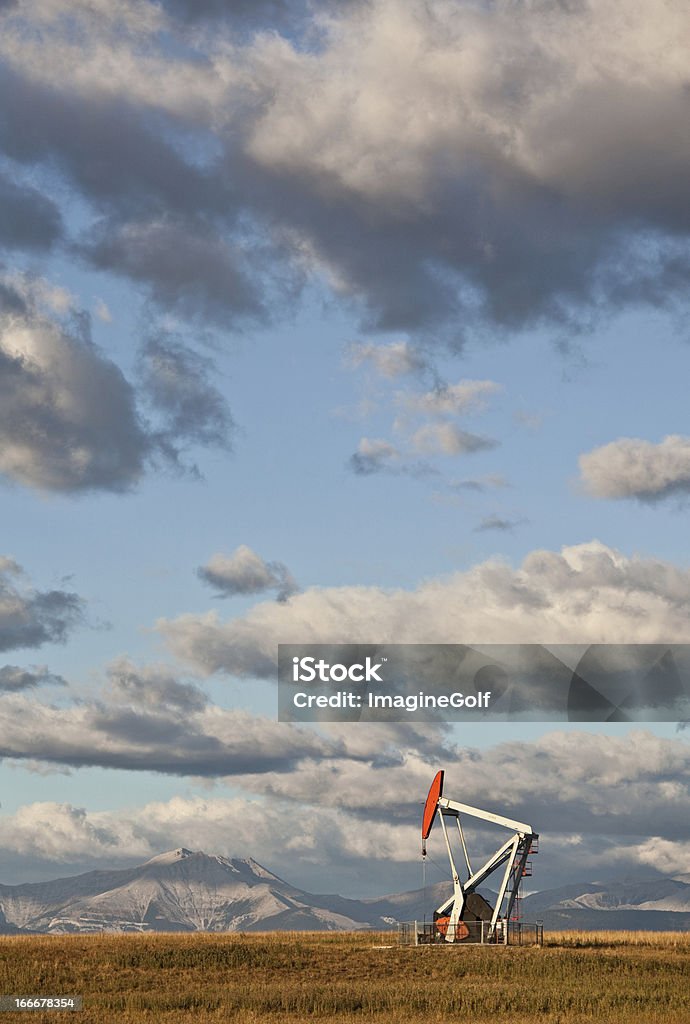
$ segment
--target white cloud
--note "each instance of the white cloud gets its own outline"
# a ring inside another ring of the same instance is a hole
[[[446,793],[449,797],[461,787],[465,802],[490,809],[504,806],[504,811],[551,836],[576,831],[586,834],[628,835],[639,836],[660,830],[670,842],[685,837],[683,822],[690,810],[690,744],[682,739],[660,739],[640,727],[623,736],[592,734],[584,730],[550,732],[534,742],[514,741],[498,743],[486,750],[474,750],[467,742],[454,747],[437,736],[430,738],[429,747],[437,743],[438,761],[446,769]],[[244,784],[255,793],[318,806],[328,803],[368,820],[384,812],[414,820],[431,781],[430,752],[405,750],[397,764],[383,762],[375,766],[377,739],[381,744],[381,754],[387,750],[386,739],[362,724],[350,727],[350,735],[357,732],[368,739],[368,757],[343,757],[320,763],[308,758],[278,778],[271,773],[245,777]],[[371,799],[373,784],[367,784],[367,778],[375,780],[376,802]],[[335,734],[348,737],[343,725]]]
[[[243,616],[223,622],[215,613],[183,615],[173,620],[159,620],[158,626],[174,653],[207,673],[222,671],[239,675],[274,675],[278,643],[397,643],[402,636],[409,643],[625,643],[690,642],[690,571],[657,559],[625,555],[594,540],[557,551],[536,550],[527,555],[518,569],[496,558],[449,577],[425,581],[412,591],[358,586],[310,589],[292,598],[289,604],[260,603]]]
[[[224,96],[232,74],[229,64],[218,74],[211,64],[163,54],[157,45],[157,33],[172,27],[159,4],[147,2],[110,3],[105,0],[34,0],[18,5],[17,17],[5,17],[0,42],[0,53],[8,65],[28,71],[34,81],[53,87],[57,76],[61,85],[86,98],[117,96],[129,102],[148,105],[184,116],[210,116],[210,111]],[[24,18],[41,28],[41,32],[26,33]]]
[[[182,776],[213,777],[265,770],[283,771],[305,756],[325,757],[339,752],[341,745],[310,731],[252,715],[242,710],[228,710],[208,702],[199,688],[176,681],[172,673],[154,665],[140,670],[122,658],[111,666],[109,699],[82,700],[65,706],[54,706],[17,693],[4,693],[0,708],[0,752],[5,758],[31,762],[35,760],[75,768],[87,766],[159,773]]]
[[[307,864],[316,864],[323,870],[330,857],[355,860],[360,864],[373,857],[401,863],[415,856],[416,831],[406,826],[384,823],[357,830],[349,816],[335,809],[321,808],[318,815],[285,814],[278,801],[271,803],[234,798],[175,797],[168,801],[114,812],[93,812],[66,804],[43,802],[27,805],[2,819],[4,839],[0,844],[5,853],[18,853],[37,861],[68,862],[97,862],[139,859],[143,861],[160,852],[180,846],[226,855],[251,856],[289,875],[287,861],[301,860],[301,873]]]
[[[637,438],[622,438],[583,454],[579,458],[581,476],[587,490],[596,497],[613,499],[630,498],[651,502],[675,495],[686,495],[690,493],[690,436],[670,435],[657,444]]]
[[[31,864],[78,863],[84,866],[145,859],[166,849],[182,846],[228,855],[253,856],[296,883],[317,891],[338,890],[345,883],[352,893],[372,884],[381,892],[419,885],[419,821],[424,797],[435,768],[429,751],[419,754],[403,748],[396,762],[382,758],[397,730],[390,727],[333,725],[334,735],[354,745],[352,752],[327,760],[305,759],[292,770],[240,776],[244,797],[178,795],[169,800],[113,810],[90,811],[65,804],[36,802],[1,818],[3,856],[20,855]],[[465,744],[453,749],[439,743],[438,754],[446,771],[446,793],[451,797],[527,821],[542,834],[543,851],[535,866],[542,884],[561,884],[586,877],[592,871],[612,873],[621,863],[674,873],[687,867],[686,819],[690,813],[690,745],[684,741],[660,739],[641,729],[621,737],[555,731],[532,743],[504,742],[482,752]],[[472,851],[490,850],[495,846],[495,831],[468,823]],[[443,856],[439,835],[430,844]],[[399,732],[397,742],[405,746],[405,737]]]
[[[647,865],[661,872],[669,875],[687,873],[690,862],[690,841],[670,841],[660,836],[654,836],[630,850],[630,859],[636,859],[639,863]]]
[[[660,305],[688,290],[686,182],[690,159],[685,123],[688,10],[683,0],[597,0],[587,3],[537,2],[523,5],[518,19],[511,3],[468,4],[461,1],[384,0],[374,3],[282,4],[105,3],[101,0],[45,0],[14,5],[4,12],[0,50],[7,72],[7,153],[21,161],[59,166],[70,183],[108,218],[95,259],[112,238],[119,269],[151,284],[158,300],[190,311],[219,275],[213,253],[249,254],[251,266],[237,293],[269,262],[284,276],[285,268],[326,279],[337,294],[360,298],[367,322],[381,329],[460,344],[482,317],[507,329],[549,320],[588,323],[596,310],[644,301]],[[160,218],[196,243],[187,257],[164,243],[173,236],[156,228]],[[239,7],[255,9],[254,32],[238,31]],[[155,269],[164,261],[178,283],[162,288]],[[124,211],[151,210],[153,223],[132,224]],[[195,6],[211,18],[209,25],[189,27]],[[94,148],[106,156],[99,163],[83,159]],[[248,225],[259,226],[260,246],[256,249]],[[220,316],[202,300],[200,314]],[[124,242],[138,242],[133,258]]]
[[[461,170],[483,155],[506,162],[512,169],[567,193],[595,194],[623,203],[626,197],[615,194],[622,176],[643,176],[656,133],[664,130],[664,167],[689,158],[685,140],[665,134],[685,83],[686,59],[682,42],[690,27],[684,3],[652,1],[643,8],[609,0],[583,5],[539,3],[526,7],[519,19],[510,3],[479,7],[453,2],[433,6],[387,0],[328,22],[326,44],[320,53],[300,52],[285,39],[262,35],[254,44],[252,56],[273,98],[254,127],[250,152],[262,162],[320,176],[325,181],[356,194],[374,195],[382,204],[430,203],[429,192],[445,171],[433,158],[442,153]],[[612,174],[614,157],[627,150],[638,155],[638,165],[618,168],[617,181]],[[644,109],[636,109],[631,89],[648,97]],[[613,122],[618,130],[614,137],[603,135],[604,126]],[[649,123],[650,107],[658,113],[660,124]],[[564,121],[574,129],[563,135]],[[589,118],[579,118],[587,105]]]

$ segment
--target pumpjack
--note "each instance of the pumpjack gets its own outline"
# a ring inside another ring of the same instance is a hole
[[[443,797],[444,770],[435,775],[425,803],[422,824],[422,857],[426,858],[426,843],[436,819],[440,822],[450,863],[453,885],[453,894],[434,911],[434,925],[438,939],[447,942],[477,941],[477,932],[480,928],[483,942],[507,941],[507,931],[518,897],[522,878],[531,873],[530,854],[538,851],[538,836],[529,824]],[[467,816],[497,825],[510,830],[511,836],[476,870],[471,865],[461,816]],[[455,863],[447,822],[455,820],[468,877],[462,882]],[[477,890],[492,874],[503,868],[495,908]]]

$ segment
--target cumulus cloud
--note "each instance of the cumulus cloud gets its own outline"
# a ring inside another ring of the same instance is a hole
[[[133,488],[152,464],[159,463],[185,468],[184,454],[191,445],[228,447],[234,423],[223,398],[210,379],[215,370],[213,362],[178,341],[161,335],[147,339],[141,351],[138,389],[126,379],[121,370],[92,342],[89,316],[77,308],[70,293],[39,278],[5,275],[0,280],[0,473],[21,484],[46,491],[76,493],[97,490],[124,492]],[[142,405],[150,415],[144,418]]]
[[[662,836],[653,836],[634,848],[634,852],[640,862],[666,874],[675,874],[684,875],[687,879],[687,869],[690,862],[690,842],[678,842],[670,841]]]
[[[311,5],[291,0],[228,4],[215,0],[109,5],[46,1],[11,6],[4,14],[0,53],[5,61],[0,97],[5,107],[0,143],[8,157],[26,166],[51,166],[106,221],[109,232],[86,233],[85,257],[145,284],[158,301],[194,317],[251,315],[263,289],[252,288],[260,266],[305,271],[362,305],[364,322],[378,329],[412,332],[457,346],[482,321],[508,330],[545,321],[587,326],[597,311],[645,302],[661,306],[685,295],[690,269],[687,241],[690,226],[685,191],[690,155],[684,124],[688,11],[682,0],[650,0],[641,12],[633,0],[569,4],[547,1],[524,5],[517,20],[512,4],[468,5],[457,0],[431,6],[423,0]],[[213,31],[190,31],[189,21],[213,17]],[[190,246],[166,249],[165,240],[189,232]]]
[[[0,845],[6,858],[19,853],[35,862],[95,864],[142,861],[167,849],[183,846],[228,856],[251,856],[288,876],[288,880],[309,887],[319,885],[322,891],[335,891],[332,874],[334,863],[342,871],[349,862],[359,874],[369,857],[375,870],[377,859],[384,855],[401,863],[414,844],[404,834],[413,830],[383,822],[362,833],[354,830],[352,818],[327,807],[310,816],[287,816],[278,801],[269,803],[238,798],[180,797],[123,810],[94,812],[67,804],[43,802],[27,805],[3,819],[5,840]],[[55,827],[45,829],[52,816]],[[286,856],[290,859],[292,871],[287,870]],[[326,867],[330,860],[330,876]]]
[[[686,838],[683,823],[690,801],[690,745],[682,740],[661,739],[642,729],[635,729],[625,737],[555,730],[532,742],[516,740],[499,743],[486,750],[476,750],[467,743],[445,748],[440,756],[446,772],[447,794],[461,786],[465,801],[479,807],[505,807],[504,812],[553,834],[575,832],[635,837],[658,831],[672,841]],[[384,813],[415,824],[430,781],[428,754],[407,751],[397,766],[383,763],[375,767],[365,759],[336,758],[323,768],[308,758],[279,779],[267,774],[244,780],[253,791],[300,803],[326,804],[330,803],[364,821]],[[366,785],[367,770],[376,778],[376,804],[371,801],[371,786]],[[506,791],[505,780],[511,778],[510,792]]]
[[[690,572],[658,559],[628,556],[595,541],[563,548],[560,552],[534,550],[515,568],[500,559],[492,559],[446,578],[428,580],[410,591],[357,586],[309,589],[291,599],[287,606],[261,602],[243,616],[223,622],[214,612],[160,620],[158,626],[174,653],[207,674],[220,671],[236,675],[275,677],[278,643],[397,643],[402,636],[409,643],[628,643],[689,643]]]
[[[321,51],[300,53],[295,45],[269,36],[256,41],[251,56],[271,95],[249,136],[249,154],[259,166],[290,181],[300,200],[301,228],[322,257],[368,304],[373,322],[382,327],[430,325],[462,311],[468,319],[477,311],[502,325],[580,316],[580,310],[633,299],[635,284],[640,298],[658,302],[680,289],[688,274],[687,252],[674,244],[674,214],[688,230],[681,183],[690,153],[678,125],[684,103],[684,63],[679,40],[689,25],[682,3],[648,5],[642,20],[606,0],[586,5],[538,4],[524,9],[516,23],[511,5],[469,6],[457,2],[438,6],[389,0],[330,21]],[[631,212],[659,245],[651,257],[624,249],[633,234]],[[661,69],[654,55],[659,46],[669,56]],[[375,231],[369,227],[375,209]]]
[[[240,545],[230,556],[220,553],[214,554],[207,564],[196,571],[200,578],[218,590],[220,596],[251,595],[276,589],[278,601],[284,601],[298,590],[297,585],[288,568],[279,561],[267,562],[246,545]]]
[[[110,668],[110,693],[107,700],[82,700],[61,708],[46,704],[19,693],[6,693],[0,705],[0,757],[76,768],[93,766],[185,776],[216,777],[262,771],[284,772],[305,756],[324,758],[339,751],[340,744],[304,729],[289,727],[243,711],[226,710],[206,701],[198,688],[179,682],[159,667],[139,669],[122,660]]]
[[[655,502],[669,497],[689,495],[690,491],[690,438],[679,435],[669,435],[657,444],[637,438],[622,438],[583,454],[579,458],[581,476],[587,490],[595,497],[612,499],[633,498],[645,502]]]
[[[21,568],[13,559],[0,556],[0,650],[8,650],[16,648],[35,648],[47,643],[64,643],[72,631],[83,620],[83,602],[77,594],[61,590],[38,591],[27,581]],[[0,674],[0,687],[11,690],[21,689],[49,680],[49,675],[44,668],[32,673],[7,665]],[[55,681],[57,677],[50,677],[50,681]]]
[[[16,830],[16,836],[11,845],[11,852],[26,858],[39,859],[54,863],[61,863],[86,859],[99,849],[101,856],[107,852],[109,857],[117,859],[118,849],[122,849],[124,837],[120,830],[107,825],[109,815],[103,820],[99,814],[89,815],[85,809],[53,802],[43,801],[21,807],[12,815],[8,816]],[[33,834],[35,846],[30,841]]]
[[[345,887],[355,894],[362,894],[364,871],[372,891],[411,888],[419,885],[419,822],[423,800],[435,767],[428,752],[405,751],[396,764],[376,759],[377,744],[387,745],[381,726],[360,727],[347,733],[355,744],[366,743],[365,757],[305,758],[288,771],[247,774],[239,777],[246,796],[181,796],[143,806],[94,811],[65,804],[33,803],[3,817],[2,846],[5,862],[19,853],[37,863],[79,863],[86,866],[148,857],[179,845],[228,855],[253,856],[299,885],[322,891]],[[690,811],[690,746],[679,740],[661,739],[638,729],[626,737],[554,731],[533,742],[503,742],[483,752],[468,745],[441,747],[448,795],[525,820],[542,833],[548,856],[534,866],[544,887],[620,870],[679,872],[687,855],[686,819]],[[472,851],[487,854],[496,847],[496,832],[489,826],[466,822]],[[391,882],[391,864],[395,867],[396,883]],[[340,884],[332,886],[335,871]],[[343,725],[332,729],[345,734]]]
[[[123,491],[132,486],[142,474],[150,443],[137,413],[134,391],[118,367],[91,342],[88,322],[83,317],[65,325],[40,311],[41,292],[23,295],[15,289],[15,308],[0,314],[0,472],[25,485],[51,491],[75,492],[96,489]]]

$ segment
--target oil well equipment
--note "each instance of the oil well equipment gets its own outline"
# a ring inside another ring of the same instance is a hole
[[[539,943],[543,942],[543,928],[540,923],[527,924],[521,920],[520,905],[522,880],[532,873],[531,855],[537,853],[539,836],[530,825],[499,814],[443,797],[444,773],[441,769],[433,779],[424,807],[421,830],[422,858],[427,856],[426,844],[435,823],[440,822],[449,861],[452,880],[452,892],[434,911],[432,923],[401,924],[401,941],[406,944],[437,943],[522,943],[526,941]],[[510,835],[481,865],[472,867],[463,822],[464,818],[473,818],[506,829]],[[479,890],[493,875],[498,883],[497,894],[488,893],[494,905]],[[464,861],[463,881],[457,866],[454,846]]]

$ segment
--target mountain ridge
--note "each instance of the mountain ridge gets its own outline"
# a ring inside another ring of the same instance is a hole
[[[0,934],[186,931],[359,930],[394,929],[400,921],[430,919],[434,908],[451,892],[450,880],[422,889],[357,900],[333,894],[313,894],[294,886],[252,858],[229,858],[180,847],[155,856],[134,868],[92,871],[55,880],[9,886],[0,884]],[[690,930],[690,878],[664,876],[637,882],[580,882],[527,895],[521,902],[524,921],[542,920],[547,928]]]

